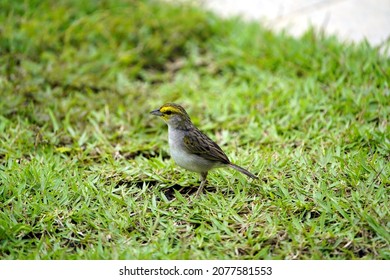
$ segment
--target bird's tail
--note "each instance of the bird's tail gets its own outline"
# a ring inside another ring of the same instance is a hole
[[[253,179],[257,179],[259,178],[245,169],[239,166],[232,163],[231,162],[228,166],[244,174]]]

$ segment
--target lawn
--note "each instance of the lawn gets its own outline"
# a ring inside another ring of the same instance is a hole
[[[390,259],[390,88],[390,59],[366,43],[352,44],[339,42],[336,38],[309,31],[300,38],[293,38],[283,33],[274,33],[257,24],[234,19],[221,19],[210,13],[185,4],[175,5],[153,1],[110,0],[102,1],[7,1],[0,3],[0,189],[0,259]],[[260,180],[252,180],[231,169],[218,169],[209,173],[208,185],[198,199],[194,195],[199,185],[198,175],[177,167],[169,155],[166,124],[148,113],[166,102],[175,102],[184,106],[195,124],[220,145],[232,161],[259,176]]]

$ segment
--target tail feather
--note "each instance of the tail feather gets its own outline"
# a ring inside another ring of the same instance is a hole
[[[253,179],[257,179],[259,178],[245,169],[239,166],[232,163],[231,162],[228,166],[244,174]]]

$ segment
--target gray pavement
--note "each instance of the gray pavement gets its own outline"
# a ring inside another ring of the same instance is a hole
[[[234,16],[239,15],[246,19],[261,21],[266,26],[276,31],[285,30],[292,35],[298,36],[304,32],[310,25],[315,28],[324,30],[326,34],[333,34],[343,41],[349,41],[358,42],[366,39],[373,46],[382,46],[389,43],[390,33],[390,0],[199,0],[205,8],[209,9],[222,16]]]

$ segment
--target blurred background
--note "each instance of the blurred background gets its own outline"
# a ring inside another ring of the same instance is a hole
[[[328,34],[336,34],[340,39],[357,42],[366,39],[372,45],[380,45],[390,38],[390,0],[275,0],[271,1],[263,0],[243,0],[239,1],[231,0],[200,0],[206,8],[210,9],[223,16],[232,16],[240,15],[247,19],[255,20],[259,20],[268,27],[278,31],[285,29],[292,35],[302,35],[311,25],[317,29],[322,29]]]

